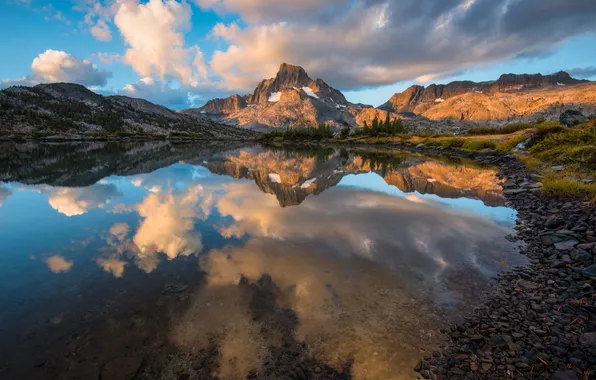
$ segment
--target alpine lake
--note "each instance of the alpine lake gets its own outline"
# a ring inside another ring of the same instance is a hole
[[[480,303],[499,272],[525,263],[513,239],[516,211],[506,206],[496,168],[447,156],[431,157],[405,151],[365,148],[242,145],[233,143],[177,144],[166,141],[145,142],[27,143],[0,144],[0,379],[414,379],[413,367],[442,341],[441,328],[456,323]]]

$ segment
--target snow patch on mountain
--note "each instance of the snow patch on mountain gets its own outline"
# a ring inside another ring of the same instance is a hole
[[[268,99],[269,102],[279,102],[281,98],[281,92],[273,92]]]
[[[314,178],[309,180],[308,180],[304,182],[301,186],[302,189],[306,189],[310,187],[316,180],[316,178]]]
[[[303,89],[302,90],[310,97],[317,99],[319,99],[319,96],[315,94],[313,90],[310,87],[306,86],[301,88]]]
[[[282,183],[280,175],[275,173],[270,173],[268,176],[270,181],[274,183]]]

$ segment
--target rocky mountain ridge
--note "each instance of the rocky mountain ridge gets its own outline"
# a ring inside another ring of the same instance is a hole
[[[271,128],[310,127],[323,123],[337,129],[347,125],[353,128],[370,125],[375,117],[383,121],[389,113],[390,118],[401,118],[410,132],[445,132],[459,134],[478,124],[493,124],[500,125],[513,122],[531,122],[539,120],[558,120],[561,114],[569,109],[580,111],[586,116],[596,115],[596,83],[573,78],[567,73],[562,71],[551,75],[533,74],[502,74],[498,80],[485,82],[459,81],[443,84],[433,84],[426,86],[414,85],[402,92],[394,94],[389,101],[377,108],[366,105],[349,103],[341,92],[330,86],[321,79],[312,80],[303,68],[283,63],[275,77],[261,81],[252,93],[243,97],[235,95],[225,99],[214,99],[202,107],[181,111],[190,114],[206,116],[218,122],[247,129],[267,130]]]
[[[353,127],[361,126],[365,121],[370,125],[374,118],[384,119],[389,112],[365,105],[349,103],[341,92],[320,79],[313,80],[302,67],[282,63],[275,77],[261,81],[256,87],[253,93],[243,97],[236,95],[223,99],[215,99],[208,102],[202,107],[181,111],[188,114],[204,115],[220,122],[249,129],[264,130],[271,128],[300,127],[312,127],[320,123],[324,123],[337,129],[347,124]],[[392,115],[393,119],[400,116]]]
[[[49,84],[41,84],[31,87],[15,86],[0,91],[0,134],[23,133],[60,133],[73,134],[94,132],[103,133],[145,133],[167,135],[174,133],[185,135],[199,136],[203,138],[226,138],[241,139],[255,137],[254,133],[225,125],[219,124],[208,118],[202,116],[175,112],[165,107],[154,104],[146,100],[121,96],[104,96],[97,94],[81,85],[69,83],[53,83]]]
[[[379,107],[384,111],[419,115],[432,120],[448,119],[465,120],[477,122],[492,121],[499,122],[516,120],[527,121],[534,119],[558,119],[557,111],[552,109],[556,104],[562,108],[582,108],[592,113],[592,107],[596,105],[595,86],[591,81],[574,79],[567,73],[562,71],[551,75],[533,74],[503,74],[498,80],[485,82],[457,81],[442,85],[432,84],[426,87],[418,85],[411,86],[403,92],[394,94],[389,101]]]

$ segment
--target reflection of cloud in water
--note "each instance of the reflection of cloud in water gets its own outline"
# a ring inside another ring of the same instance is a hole
[[[229,186],[229,193],[218,200],[217,207],[222,216],[231,216],[234,221],[228,225],[220,228],[220,232],[226,237],[254,236],[296,241],[314,240],[334,247],[338,255],[356,255],[380,262],[396,270],[408,267],[419,272],[422,277],[433,280],[443,268],[441,260],[452,265],[469,265],[489,269],[494,263],[487,263],[491,253],[498,254],[500,249],[494,242],[510,232],[487,219],[389,196],[385,194],[365,192],[347,188],[336,188],[306,201],[299,207],[291,209],[279,208],[275,198],[255,191],[249,183],[237,183]],[[484,257],[476,258],[480,251]]]
[[[119,223],[115,224],[110,228],[109,233],[117,238],[118,240],[123,241],[124,239],[127,235],[129,231],[129,227],[127,223]]]
[[[69,271],[73,265],[73,261],[68,261],[62,256],[58,255],[54,255],[46,259],[45,261],[51,271],[55,273],[65,273]]]
[[[239,285],[242,276],[254,284],[267,273],[280,290],[275,306],[292,310],[298,318],[298,326],[290,325],[284,328],[297,339],[307,343],[311,354],[339,370],[350,357],[354,359],[352,370],[355,379],[410,379],[421,349],[428,349],[437,343],[438,337],[435,330],[442,318],[435,305],[422,293],[415,299],[403,289],[405,280],[395,275],[381,265],[358,258],[346,259],[324,253],[324,249],[309,244],[280,246],[278,241],[267,239],[250,240],[245,247],[230,247],[220,251],[212,251],[201,259],[201,267],[207,274],[207,286],[199,291],[190,308],[174,330],[173,339],[179,346],[207,349],[214,340],[223,353],[219,365],[221,371],[232,375],[223,378],[243,378],[267,357],[266,347],[279,347],[285,340],[269,332],[278,326],[255,321],[251,306],[254,302],[249,292]],[[264,313],[277,313],[274,308]]]
[[[219,359],[220,363],[218,377],[225,380],[231,380],[243,378],[253,369],[257,367],[266,354],[266,343],[259,333],[260,329],[259,324],[254,322],[249,309],[250,297],[235,286],[219,286],[206,288],[199,292],[193,300],[191,308],[182,321],[175,326],[172,339],[178,345],[195,350],[201,350],[210,349],[214,343],[220,351]]]
[[[3,186],[0,186],[0,207],[2,206],[4,201],[13,194],[12,193],[8,188],[7,188]]]
[[[461,312],[460,307],[471,307],[486,288],[488,277],[499,265],[499,255],[505,255],[498,243],[508,231],[487,219],[382,194],[337,188],[307,200],[299,207],[288,209],[280,208],[275,197],[258,192],[251,183],[233,183],[226,188],[230,191],[216,202],[219,214],[233,218],[220,232],[227,237],[251,236],[245,247],[232,247],[212,251],[201,258],[201,268],[207,275],[207,285],[198,291],[191,307],[173,331],[173,341],[184,348],[206,349],[215,341],[223,353],[218,368],[229,378],[242,378],[269,359],[265,348],[281,345],[269,332],[274,327],[255,318],[250,294],[241,286],[243,277],[254,285],[267,273],[280,291],[275,304],[296,314],[299,325],[289,328],[296,339],[306,342],[313,356],[337,368],[341,368],[349,357],[354,359],[352,374],[355,379],[412,379],[412,370],[422,351],[430,349],[438,343],[437,328]],[[456,303],[457,308],[449,306],[444,300]]]
[[[102,208],[109,204],[112,198],[116,198],[120,195],[115,185],[111,184],[95,184],[95,185],[83,188],[51,188],[48,190],[49,194],[48,201],[51,207],[61,213],[67,216],[76,216],[84,214],[93,209],[98,208]]]
[[[195,223],[197,219],[205,220],[210,214],[213,202],[212,194],[199,185],[193,185],[182,192],[173,191],[166,193],[149,193],[143,201],[134,208],[142,219],[138,228],[130,239],[129,235],[132,231],[127,223],[116,223],[109,229],[109,233],[105,238],[108,245],[102,249],[103,255],[97,262],[107,271],[119,277],[123,274],[125,263],[123,255],[133,258],[140,269],[148,273],[153,271],[159,263],[159,254],[164,253],[169,259],[199,253],[202,249],[202,237],[200,232],[195,230]]]
[[[206,169],[186,164],[175,164],[168,167],[159,169],[153,172],[129,177],[130,182],[136,187],[142,187],[154,193],[167,192],[173,189],[178,185],[186,186],[191,178],[197,178],[202,177],[199,172]]]
[[[110,258],[106,259],[102,258],[97,258],[97,262],[105,271],[110,273],[114,275],[114,276],[118,278],[122,277],[123,273],[124,273],[124,269],[127,264],[125,261],[119,260],[115,258]]]
[[[195,218],[207,219],[209,209],[209,199],[205,200],[203,204],[199,203],[203,188],[196,185],[183,194],[168,193],[163,195],[151,193],[137,208],[139,215],[144,218],[134,237],[134,241],[143,255],[151,254],[155,252],[164,252],[171,260],[179,255],[187,256],[193,253],[198,253],[202,248],[200,231],[194,231]]]

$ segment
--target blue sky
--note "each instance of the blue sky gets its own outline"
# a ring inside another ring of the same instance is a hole
[[[596,2],[589,0],[523,0],[516,2],[508,0],[405,0],[400,3],[380,0],[305,0],[301,2],[286,0],[122,0],[117,2],[112,0],[0,0],[1,59],[0,78],[2,86],[58,81],[77,82],[104,94],[117,93],[144,98],[174,108],[198,105],[211,98],[251,92],[260,79],[274,76],[280,62],[302,65],[314,77],[320,77],[333,86],[342,89],[350,101],[378,105],[384,103],[392,94],[415,84],[445,83],[454,80],[493,80],[503,73],[550,73],[562,70],[571,71],[576,77],[589,79],[596,77]]]

